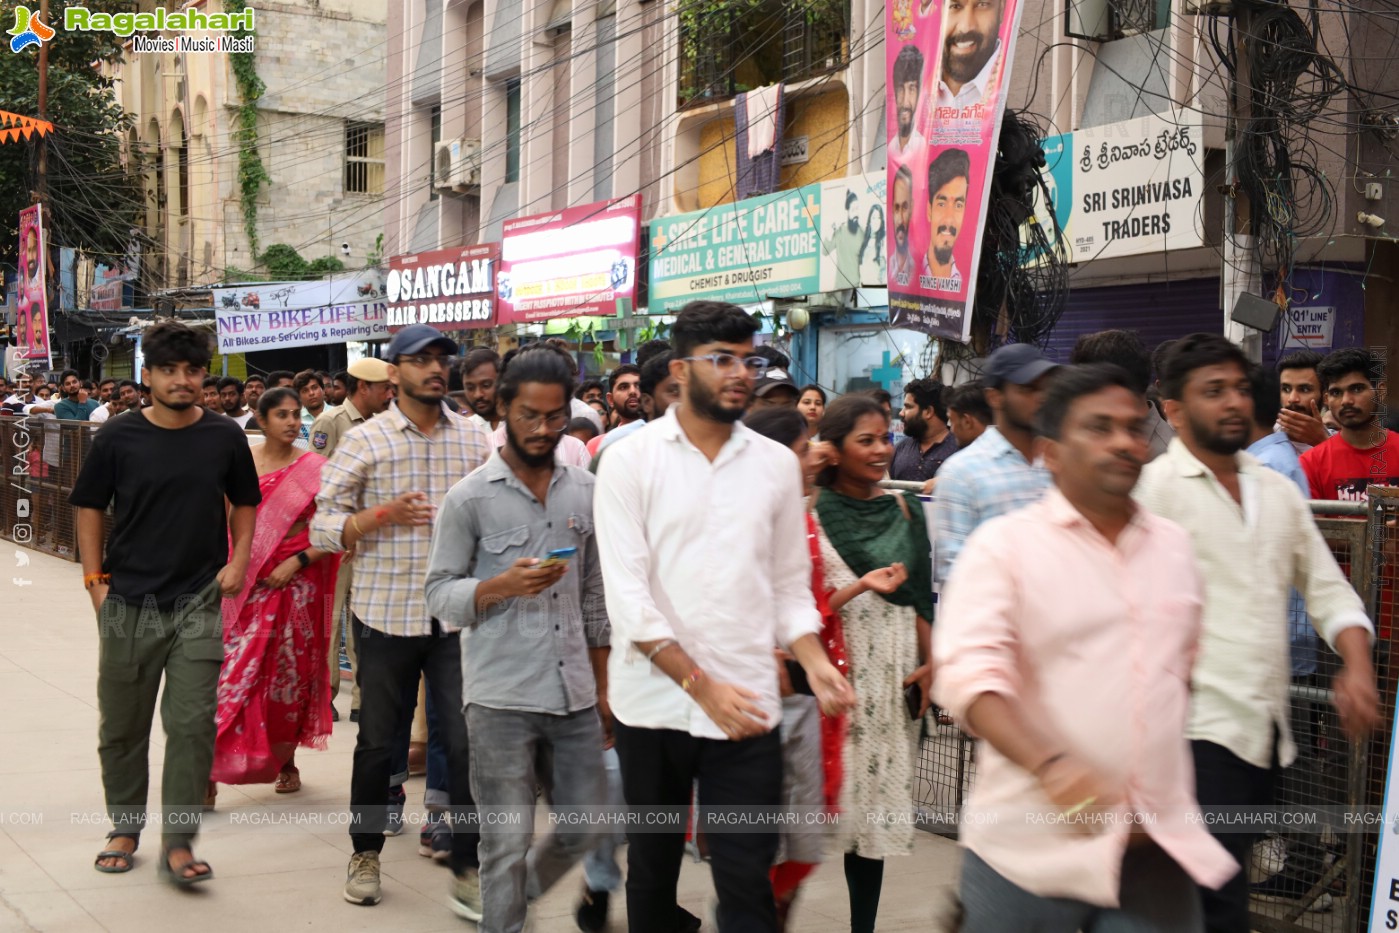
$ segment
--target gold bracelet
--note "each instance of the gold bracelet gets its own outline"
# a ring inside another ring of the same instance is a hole
[[[361,538],[365,536],[365,534],[359,525],[357,519],[357,514],[353,514],[351,517],[351,522],[356,532]]]

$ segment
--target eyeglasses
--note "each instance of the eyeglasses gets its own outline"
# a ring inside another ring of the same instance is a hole
[[[569,420],[569,412],[561,411],[553,414],[541,416],[537,415],[512,415],[512,420],[530,433],[538,432],[542,426],[547,431],[553,433],[560,433],[565,430]]]
[[[457,357],[449,355],[416,354],[412,355],[399,355],[398,364],[410,363],[416,367],[423,368],[438,366],[449,369],[453,368],[457,361]]]
[[[770,364],[769,359],[759,356],[740,357],[731,353],[720,352],[703,355],[684,357],[684,360],[693,362],[708,361],[717,371],[727,373],[742,369],[754,376],[762,376]]]

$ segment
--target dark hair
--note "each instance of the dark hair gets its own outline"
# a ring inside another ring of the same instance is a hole
[[[830,442],[838,451],[848,436],[852,433],[860,419],[873,413],[883,418],[885,414],[881,403],[870,393],[855,393],[845,395],[831,403],[826,409],[818,426],[818,432],[823,442]],[[816,485],[829,486],[834,482],[837,470],[836,466],[827,466],[821,470],[816,479]]]
[[[815,391],[820,397],[824,406],[828,400],[827,394],[823,388],[816,384],[812,383],[802,386],[798,394],[798,400],[809,391]]]
[[[845,200],[845,208],[848,209],[851,204],[858,201],[858,197],[854,191],[848,189]]]
[[[882,405],[889,405],[892,409],[892,404],[893,398],[890,392],[881,388],[870,388],[861,393],[874,400]]]
[[[640,367],[634,364],[621,364],[608,374],[608,387],[610,392],[615,387],[617,380],[623,376],[630,375],[636,375],[639,379],[641,372]]]
[[[284,401],[292,401],[300,408],[300,400],[298,390],[288,387],[278,387],[265,392],[259,399],[257,413],[259,422],[264,424],[271,410]]]
[[[571,398],[574,386],[573,374],[562,357],[557,352],[541,352],[551,348],[541,347],[540,350],[522,352],[514,357],[504,369],[497,390],[497,398],[500,406],[508,406],[517,396],[522,385],[526,383],[556,384],[563,389],[565,399]]]
[[[859,263],[863,263],[867,249],[873,241],[874,247],[873,261],[879,263],[883,255],[884,243],[886,238],[885,219],[883,208],[876,204],[871,206],[866,218],[865,230],[858,254]],[[879,234],[874,233],[873,218],[877,212],[880,220]]]
[[[286,379],[295,380],[296,374],[290,371],[285,370],[271,371],[267,376],[264,385],[272,385],[282,380]]]
[[[324,382],[319,373],[311,369],[307,369],[300,372],[295,375],[293,385],[297,392],[300,392],[313,381],[317,383],[324,392]]]
[[[653,339],[645,342],[636,349],[634,361],[638,367],[644,368],[649,360],[663,353],[670,353],[672,349],[670,341],[659,339]]]
[[[760,328],[759,322],[741,308],[729,303],[706,300],[696,300],[686,304],[678,314],[671,331],[675,354],[679,357],[692,356],[696,348],[707,343],[720,341],[739,343],[749,341]]]
[[[219,378],[212,375],[206,375],[202,381],[202,388],[208,389],[212,387],[217,389],[219,384]]]
[[[645,395],[654,396],[658,386],[670,376],[670,364],[675,355],[667,350],[660,354],[651,356],[640,369],[640,391]]]
[[[924,56],[916,46],[911,44],[906,44],[900,50],[897,56],[892,69],[893,83],[895,87],[910,82],[918,84],[921,91],[921,76],[924,64]]]
[[[1276,372],[1268,370],[1261,366],[1256,365],[1250,368],[1249,377],[1253,400],[1253,418],[1256,426],[1271,432],[1281,409],[1280,377]]]
[[[1245,374],[1252,364],[1238,347],[1219,334],[1195,333],[1178,340],[1167,354],[1163,363],[1164,371],[1161,376],[1162,398],[1179,401],[1182,397],[1184,387],[1191,373],[1198,369],[1212,365],[1236,363]]]
[[[478,347],[469,351],[464,357],[460,366],[460,371],[463,377],[477,368],[489,364],[495,368],[498,374],[503,366],[500,355],[494,349],[483,347]]]
[[[770,345],[763,345],[755,348],[754,354],[768,360],[770,367],[777,368],[790,371],[791,362],[788,356],[776,348]]]
[[[533,348],[546,347],[560,354],[567,363],[571,372],[576,379],[579,369],[575,353],[564,339],[557,337],[550,337],[535,345]]]
[[[944,394],[943,400],[949,412],[955,411],[963,415],[971,416],[985,425],[990,425],[993,421],[993,414],[985,398],[984,386],[980,380],[973,380],[966,383],[953,387]]]
[[[912,172],[907,164],[900,164],[896,171],[894,183],[901,179],[905,179],[909,187],[911,195],[913,187],[913,177]]]
[[[82,379],[79,384],[85,389],[91,392],[97,390],[97,385],[92,379]]]
[[[1281,358],[1275,367],[1278,373],[1290,369],[1310,369],[1316,372],[1323,360],[1323,355],[1313,350],[1299,349]]]
[[[589,390],[596,389],[605,392],[605,387],[601,381],[597,379],[588,379],[580,384],[575,392],[575,398],[581,399]]]
[[[947,421],[947,409],[944,399],[944,387],[941,382],[930,378],[912,380],[904,386],[904,393],[913,397],[914,402],[920,409],[931,410],[943,422]]]
[[[340,382],[346,384],[348,390],[348,381],[349,375],[347,371],[337,371],[332,375],[331,380],[333,382]]]
[[[60,385],[70,376],[79,379],[80,383],[82,382],[80,374],[75,369],[64,369],[59,376],[58,381]]]
[[[589,418],[581,417],[577,417],[570,420],[564,432],[571,434],[576,432],[585,430],[589,433],[591,437],[596,437],[600,432],[595,422]]]
[[[1323,393],[1327,390],[1331,383],[1351,373],[1358,372],[1365,376],[1373,388],[1385,379],[1384,360],[1372,357],[1366,350],[1359,348],[1346,348],[1333,351],[1318,364],[1317,370]]]
[[[267,383],[263,376],[256,374],[252,374],[245,379],[243,385],[245,390],[248,385],[255,382],[266,387]]]
[[[1110,363],[1124,370],[1133,381],[1134,391],[1143,396],[1151,384],[1152,360],[1139,336],[1136,332],[1123,329],[1110,329],[1080,336],[1074,345],[1070,358],[1070,364],[1083,365]]]
[[[207,368],[213,355],[208,332],[198,331],[178,321],[166,321],[152,327],[143,336],[142,347],[146,368],[155,367],[184,362],[200,368]]]
[[[116,385],[117,381],[114,377],[104,377],[96,384],[100,387],[104,385],[111,384],[114,386]]]
[[[791,447],[810,430],[808,422],[796,409],[787,407],[768,407],[752,410],[744,417],[743,422],[749,429],[786,447]]]
[[[964,150],[953,148],[944,150],[928,166],[928,184],[927,199],[931,204],[937,191],[958,177],[970,180],[970,161],[968,153]]]
[[[1163,378],[1164,364],[1165,359],[1177,342],[1176,340],[1167,340],[1159,344],[1151,353],[1151,361],[1154,380],[1158,383]]]
[[[116,385],[116,390],[119,392],[121,388],[129,386],[139,394],[140,389],[140,385],[132,379],[121,379]]]
[[[1036,417],[1036,434],[1054,440],[1059,440],[1062,434],[1063,423],[1073,403],[1079,399],[1113,387],[1121,387],[1138,396],[1143,395],[1136,387],[1134,377],[1121,367],[1110,362],[1064,366],[1049,385]]]
[[[241,396],[243,389],[243,384],[237,377],[231,376],[225,376],[217,380],[217,385],[220,392],[229,387],[234,387]]]

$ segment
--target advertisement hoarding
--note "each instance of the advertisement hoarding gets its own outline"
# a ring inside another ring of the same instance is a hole
[[[495,277],[500,256],[500,245],[491,243],[391,257],[385,283],[388,331],[392,333],[409,324],[426,323],[447,331],[489,327],[495,324]]]
[[[387,312],[383,297],[383,278],[375,268],[313,282],[261,283],[213,289],[219,353],[248,352],[279,348],[388,339]]]
[[[20,242],[19,249],[16,328],[12,339],[19,359],[27,361],[41,361],[47,366],[52,366],[48,311],[46,246],[41,204],[21,210],[19,217]]]

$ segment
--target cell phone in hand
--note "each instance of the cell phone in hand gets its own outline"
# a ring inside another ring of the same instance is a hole
[[[566,563],[576,555],[577,551],[577,547],[566,547],[549,551],[538,566],[541,568],[551,567],[561,563]]]
[[[905,687],[903,693],[907,711],[910,719],[916,721],[920,718],[923,697],[921,686],[916,682]]]

